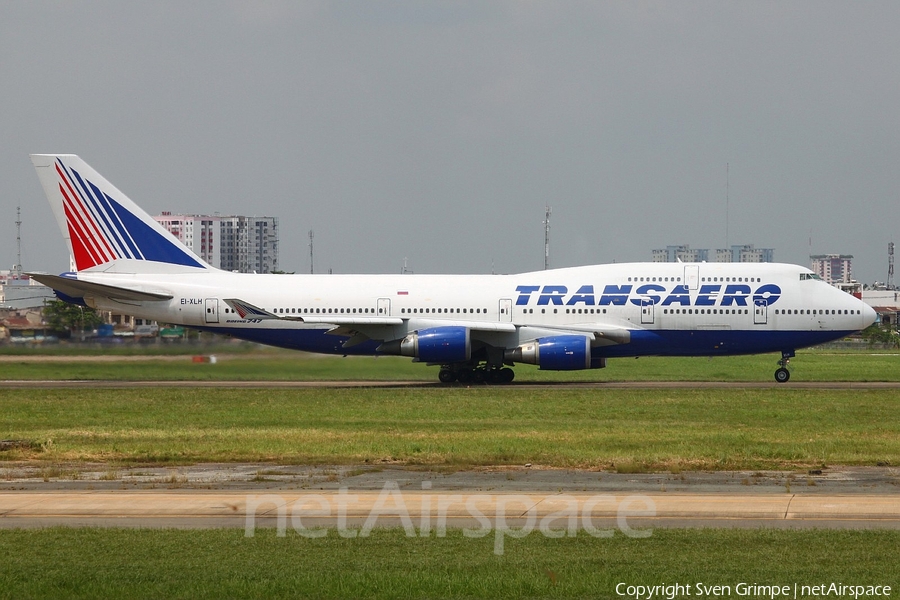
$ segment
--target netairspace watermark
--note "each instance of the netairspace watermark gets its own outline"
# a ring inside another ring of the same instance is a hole
[[[783,585],[773,585],[743,582],[726,585],[705,583],[701,582],[651,585],[635,585],[622,582],[617,584],[615,591],[617,596],[639,600],[673,600],[686,597],[709,598],[746,597],[778,599],[825,598],[829,597],[858,599],[862,598],[891,597],[892,587],[885,585],[863,585],[834,582],[807,584],[795,583]]]
[[[651,497],[640,495],[630,495],[619,500],[613,495],[596,495],[581,499],[565,494],[548,495],[540,498],[522,494],[464,495],[456,494],[418,494],[413,513],[419,516],[416,523],[396,481],[386,481],[360,527],[348,527],[348,519],[361,520],[363,515],[348,515],[348,510],[359,498],[343,487],[335,494],[304,494],[290,506],[290,520],[292,528],[303,537],[320,538],[328,535],[330,529],[320,526],[308,527],[303,520],[336,518],[336,529],[339,536],[345,538],[367,537],[378,524],[379,519],[399,520],[407,537],[428,537],[434,532],[437,537],[446,537],[448,518],[476,520],[478,527],[462,529],[463,536],[470,538],[481,538],[494,533],[494,554],[503,555],[505,538],[523,538],[537,531],[548,538],[576,537],[579,529],[593,537],[608,538],[614,535],[616,529],[599,527],[595,520],[600,512],[608,521],[615,513],[616,526],[625,536],[643,539],[652,535],[652,529],[634,529],[627,524],[630,517],[656,517],[656,506]],[[289,505],[282,496],[275,494],[247,495],[246,503],[245,537],[254,537],[257,514],[260,510],[267,518],[275,507],[277,536],[286,536]],[[538,519],[538,503],[548,499],[561,508]],[[423,482],[422,491],[431,490],[430,482]],[[482,510],[487,506],[494,510]]]

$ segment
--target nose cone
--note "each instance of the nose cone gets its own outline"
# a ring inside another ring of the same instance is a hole
[[[871,325],[875,322],[877,318],[877,314],[873,308],[867,304],[863,303],[863,308],[861,309],[862,319],[862,325],[860,329],[864,329]]]

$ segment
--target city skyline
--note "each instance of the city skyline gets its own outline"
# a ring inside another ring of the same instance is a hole
[[[900,191],[900,116],[900,80],[892,76],[900,45],[893,26],[900,18],[900,5],[884,1],[853,5],[829,0],[788,3],[695,3],[655,4],[582,1],[542,4],[512,2],[367,2],[161,3],[143,4],[90,0],[73,4],[11,3],[0,4],[0,106],[4,144],[0,149],[0,257],[8,268],[15,260],[15,206],[22,206],[22,261],[27,269],[57,272],[67,269],[66,252],[28,159],[30,153],[73,151],[151,212],[278,214],[281,219],[280,269],[308,272],[308,230],[315,230],[317,272],[395,273],[406,263],[415,273],[516,273],[543,268],[545,206],[553,206],[552,267],[647,260],[647,250],[688,240],[697,247],[722,248],[744,239],[778,251],[778,261],[808,266],[810,254],[852,253],[856,277],[865,283],[886,279],[893,211]]]

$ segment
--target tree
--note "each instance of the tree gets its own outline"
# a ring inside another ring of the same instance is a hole
[[[900,336],[889,326],[881,326],[877,324],[873,324],[861,332],[862,338],[866,340],[870,346],[877,343],[889,345],[893,347],[900,347]]]
[[[74,333],[92,330],[104,322],[98,313],[92,308],[68,303],[58,300],[51,300],[45,306],[43,312],[44,319],[50,328],[56,332]]]

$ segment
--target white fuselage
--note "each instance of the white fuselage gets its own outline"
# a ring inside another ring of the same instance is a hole
[[[324,342],[320,334],[341,325],[379,341],[398,339],[413,331],[428,327],[480,324],[479,337],[508,349],[547,333],[543,331],[630,331],[631,342],[604,346],[602,352],[610,357],[649,354],[709,355],[792,349],[819,343],[863,328],[873,321],[872,310],[856,298],[814,278],[809,270],[794,265],[726,263],[628,263],[548,270],[514,275],[278,275],[242,274],[210,270],[190,274],[148,275],[80,272],[79,279],[173,294],[169,301],[131,302],[97,299],[95,305],[149,319],[209,329],[238,337],[311,351],[347,353],[339,334]],[[278,317],[267,319],[241,318],[223,300],[237,297]],[[365,320],[392,317],[396,322],[368,325]]]

